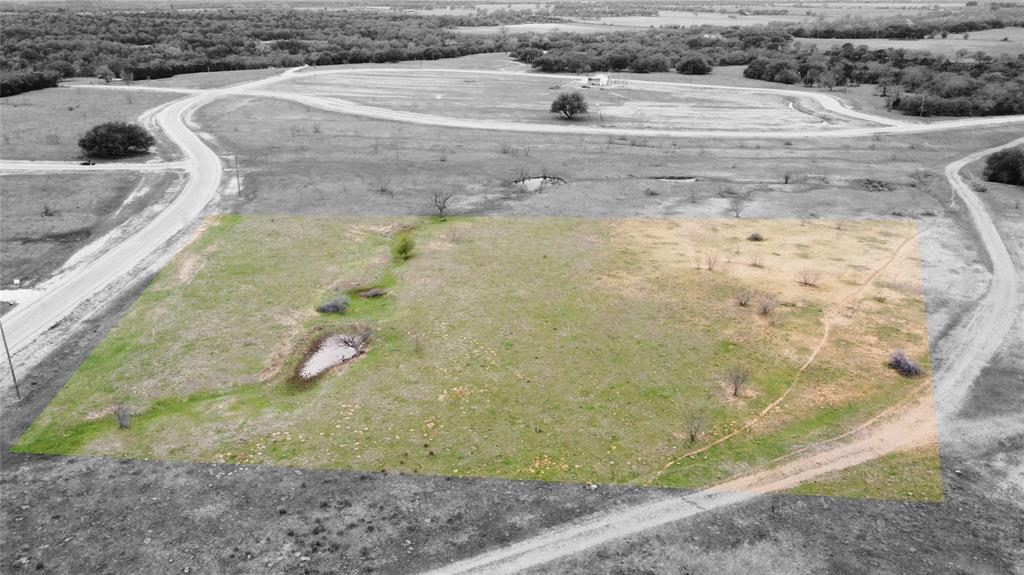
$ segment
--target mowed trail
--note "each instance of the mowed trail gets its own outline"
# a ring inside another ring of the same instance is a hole
[[[1024,137],[1004,145],[976,152],[947,166],[945,173],[955,196],[967,207],[983,248],[992,262],[992,279],[987,293],[961,325],[947,336],[944,347],[946,360],[933,372],[934,396],[918,394],[910,406],[897,406],[878,416],[860,429],[815,447],[813,452],[772,468],[730,480],[694,494],[668,497],[659,501],[597,514],[557,528],[520,542],[429,571],[427,575],[488,574],[494,575],[518,572],[665,524],[685,519],[707,511],[751,500],[763,493],[790,488],[808,480],[892,453],[928,444],[935,440],[937,404],[938,424],[947,423],[970,435],[972,429],[956,421],[956,415],[976,378],[998,350],[1019,314],[1018,274],[1005,244],[984,205],[958,173],[964,166],[994,152],[1024,143]],[[997,430],[987,428],[978,431],[992,437]]]

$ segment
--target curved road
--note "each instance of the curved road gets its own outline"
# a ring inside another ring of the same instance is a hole
[[[38,171],[48,164],[56,170],[137,169],[185,169],[190,174],[187,183],[176,199],[143,228],[86,266],[66,275],[61,282],[50,286],[44,294],[29,303],[17,306],[3,317],[3,323],[11,353],[16,355],[42,333],[65,318],[71,311],[91,297],[124,276],[183,229],[197,219],[216,194],[221,182],[222,166],[220,159],[187,125],[187,117],[197,108],[219,97],[238,93],[286,77],[295,71],[289,70],[279,76],[215,90],[206,91],[158,107],[154,116],[157,123],[185,157],[183,161],[158,164],[102,164],[95,166],[80,166],[76,164],[31,162],[21,171]],[[2,167],[8,170],[22,166],[22,162],[4,162]]]
[[[221,185],[222,169],[219,157],[198,138],[186,124],[186,118],[196,108],[222,96],[244,94],[287,99],[338,112],[427,125],[508,131],[665,136],[704,136],[720,138],[856,137],[889,133],[916,133],[1023,122],[1024,116],[958,120],[925,124],[903,124],[882,118],[884,126],[829,131],[756,133],[750,132],[635,130],[578,126],[527,124],[465,120],[393,111],[326,98],[253,89],[280,81],[296,72],[292,69],[278,76],[221,89],[202,92],[160,107],[154,118],[185,156],[185,160],[160,167],[180,166],[189,171],[190,179],[177,199],[144,228],[34,301],[14,309],[3,318],[12,352],[20,351],[42,332],[65,317],[72,309],[128,272],[200,216]],[[965,204],[994,269],[991,286],[966,323],[950,334],[951,359],[937,373],[936,395],[943,419],[953,416],[967,394],[971,383],[996,351],[1015,320],[1018,306],[1017,273],[1003,240],[981,201],[958,175],[963,166],[993,151],[1024,142],[1023,138],[1002,146],[974,153],[947,166],[946,173],[955,194]],[[431,573],[510,573],[584,550],[602,543],[721,506],[734,504],[758,496],[752,492],[721,492],[713,489],[594,516],[507,547],[450,565]]]
[[[554,124],[541,124],[510,121],[456,118],[397,110],[357,103],[334,97],[315,96],[277,90],[250,91],[247,95],[287,100],[333,112],[370,118],[429,126],[509,132],[638,137],[700,137],[720,139],[744,139],[835,138],[925,133],[968,128],[1024,123],[1024,115],[975,118],[926,123],[911,123],[849,109],[836,99],[826,94],[767,88],[739,87],[631,80],[632,83],[687,88],[728,90],[763,93],[812,99],[834,113],[876,124],[868,127],[834,129],[753,131],[745,130],[675,130],[615,128],[564,123]],[[397,73],[405,75],[436,72],[477,74],[499,76],[531,76],[526,72],[441,69],[408,69],[357,68],[334,70],[319,70],[291,76],[298,79],[315,74]],[[555,75],[543,75],[547,78],[579,80],[577,76]],[[267,80],[267,85],[282,81],[288,78],[278,76]]]

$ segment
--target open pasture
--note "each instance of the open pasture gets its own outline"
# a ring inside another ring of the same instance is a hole
[[[337,468],[371,471],[700,487],[766,463],[809,441],[840,433],[899,399],[925,392],[920,379],[901,379],[883,365],[889,351],[900,347],[927,366],[923,305],[912,224],[901,222],[801,222],[794,220],[608,220],[459,218],[447,220],[230,216],[217,221],[163,271],[17,445],[18,451]],[[298,388],[293,375],[318,336],[368,324],[374,333],[365,355]],[[388,257],[388,249],[401,229],[417,240],[413,258],[401,264]],[[353,298],[345,315],[317,314],[315,306],[341,292]],[[126,405],[134,416],[130,429],[118,429],[112,412]],[[738,431],[737,435],[692,461],[686,453]],[[382,299],[360,299],[356,293],[377,285],[388,293]],[[729,382],[737,369],[749,376],[738,388]],[[814,285],[800,285],[805,270],[816,270]],[[746,240],[757,231],[764,242]]]

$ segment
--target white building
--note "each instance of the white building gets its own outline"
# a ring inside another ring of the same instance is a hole
[[[596,74],[598,75],[589,76],[581,81],[581,87],[601,87],[609,85],[609,77],[604,74]]]

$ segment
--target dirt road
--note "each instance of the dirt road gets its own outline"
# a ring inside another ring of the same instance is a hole
[[[773,468],[728,481],[692,495],[668,498],[650,504],[603,513],[550,531],[505,548],[495,550],[428,572],[433,575],[514,573],[664,524],[684,519],[706,511],[749,500],[762,493],[791,488],[805,481],[898,451],[914,448],[934,440],[935,416],[932,397],[924,396],[910,406],[853,435],[850,439]],[[934,403],[938,406],[939,425],[947,423],[970,435],[972,430],[956,423],[955,414],[963,404],[973,382],[998,350],[1020,312],[1017,291],[1017,272],[1004,242],[982,202],[958,174],[965,165],[999,150],[1024,143],[1023,137],[1005,145],[977,152],[948,165],[945,172],[954,194],[968,209],[982,245],[992,264],[992,280],[987,293],[962,325],[946,337],[947,358],[932,375],[935,384]]]
[[[146,226],[111,249],[91,263],[63,276],[36,299],[15,308],[4,316],[4,327],[11,353],[16,355],[42,333],[58,323],[83,302],[125,276],[133,268],[163,246],[184,228],[196,220],[215,196],[220,186],[223,171],[220,159],[196,134],[188,125],[188,118],[195,109],[217,98],[265,85],[269,78],[221,89],[206,91],[161,106],[154,113],[154,121],[186,158],[180,162],[154,163],[155,169],[186,169],[190,177],[180,195]],[[30,168],[41,172],[46,166],[58,171],[81,169],[95,170],[114,169],[105,164],[82,166],[57,162],[28,162]],[[133,164],[130,169],[148,170],[151,164]],[[4,162],[5,167],[22,166],[22,162]],[[290,69],[278,77],[283,79],[294,72]]]
[[[544,124],[494,120],[465,119],[403,111],[360,104],[336,98],[316,96],[271,90],[250,91],[247,95],[283,99],[328,111],[377,119],[430,126],[510,132],[639,137],[672,137],[732,139],[848,138],[881,135],[926,133],[968,128],[1024,123],[1024,115],[970,118],[929,123],[909,123],[851,110],[836,99],[824,94],[788,91],[780,89],[718,86],[698,86],[701,88],[769,93],[791,97],[806,97],[815,100],[830,111],[879,125],[869,127],[836,129],[758,131],[698,130],[674,130],[614,128],[563,123]],[[360,68],[349,70],[318,70],[301,74],[332,74],[382,72],[393,72],[409,75],[418,72],[432,73],[441,72],[523,76],[526,72],[504,71],[476,71],[437,69],[395,69]],[[634,83],[693,87],[697,85],[630,80]],[[267,85],[283,81],[283,77],[275,77],[268,80]],[[550,75],[558,79],[579,79],[575,76]]]
[[[40,173],[80,171],[82,172],[117,171],[162,172],[166,171],[188,169],[187,163],[181,161],[169,162],[126,163],[118,162],[101,162],[94,165],[82,165],[78,162],[38,161],[18,161],[6,160],[0,162],[0,173]]]
[[[284,79],[278,76],[227,88],[200,92],[161,107],[154,118],[186,158],[180,164],[191,176],[181,196],[144,228],[32,302],[16,308],[3,318],[11,348],[17,352],[83,301],[117,281],[145,257],[164,246],[180,230],[197,219],[216,194],[223,174],[220,158],[201,141],[186,123],[191,111],[217,98],[232,95],[251,95],[285,99],[336,112],[435,126],[525,132],[679,137],[706,136],[720,138],[863,137],[877,134],[918,133],[1024,122],[1024,116],[968,119],[926,124],[897,124],[887,119],[875,127],[828,131],[774,132],[662,131],[603,128],[557,124],[546,125],[468,120],[394,111],[324,98],[259,89]],[[850,441],[790,463],[763,475],[754,475],[687,496],[679,496],[590,517],[502,549],[494,550],[439,569],[431,573],[511,573],[657,526],[756,497],[758,489],[776,489],[898,449],[909,447],[912,443],[880,441],[887,431],[903,425],[927,425],[928,417],[916,407]],[[957,174],[964,165],[998,149],[1020,143],[1024,138],[1006,145],[976,153],[949,165],[945,171],[956,198],[965,205],[992,264],[993,278],[988,292],[967,320],[943,341],[944,357],[952,358],[934,373],[940,422],[954,418],[974,379],[996,351],[1019,311],[1017,273],[1004,243],[982,203]]]

